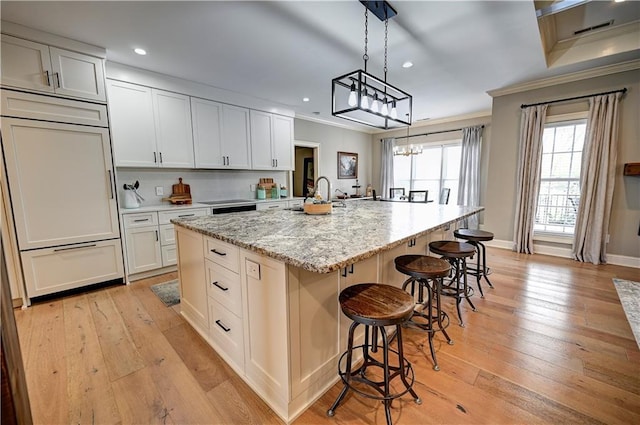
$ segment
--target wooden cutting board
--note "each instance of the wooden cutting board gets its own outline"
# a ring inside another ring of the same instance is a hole
[[[190,185],[182,183],[183,179],[180,177],[179,179],[179,183],[172,186],[172,196],[175,195],[182,195],[189,194],[190,196]]]

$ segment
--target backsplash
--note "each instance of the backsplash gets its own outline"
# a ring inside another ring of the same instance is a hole
[[[162,170],[139,168],[117,168],[116,173],[116,186],[118,190],[119,205],[122,205],[124,184],[133,184],[137,179],[140,184],[138,192],[145,200],[142,204],[146,206],[163,204],[162,198],[170,196],[172,191],[172,185],[178,183],[178,178],[182,177],[184,184],[189,184],[193,202],[228,199],[256,199],[256,192],[250,190],[252,185],[256,185],[260,178],[272,178],[280,185],[287,185],[288,172],[280,171],[199,170],[161,169]],[[164,192],[163,196],[156,196],[156,186],[161,186]]]

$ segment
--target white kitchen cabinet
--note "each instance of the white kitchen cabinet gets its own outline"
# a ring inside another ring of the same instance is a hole
[[[128,268],[129,275],[155,269],[162,267],[161,243],[160,245],[158,225],[154,226],[148,226],[125,229],[125,234]]]
[[[178,255],[182,260],[178,270],[178,274],[180,285],[180,305],[181,313],[205,338],[209,338],[209,303],[207,294],[205,270],[205,260],[203,254],[204,238],[201,234],[189,231],[181,227],[176,227],[176,242]]]
[[[293,169],[293,120],[292,118],[260,111],[251,110],[251,132],[252,168],[260,170],[289,170]]]
[[[133,84],[112,80],[107,80],[107,87],[109,100],[108,104],[111,126],[113,147],[116,166],[139,167],[157,167],[156,137],[153,110],[153,102],[150,88]]]
[[[261,210],[266,210],[283,209],[287,208],[289,204],[287,200],[278,200],[274,201],[270,201],[260,202],[256,204],[256,210],[260,211]]]
[[[6,86],[57,94],[59,95],[104,102],[106,99],[104,81],[103,60],[99,58],[14,37],[2,34],[2,59],[2,84]]]
[[[246,169],[250,168],[250,144],[249,133],[247,129],[248,121],[248,110],[246,109],[198,98],[191,98],[191,105],[195,160],[195,168],[207,168]]]
[[[143,86],[108,79],[107,84],[109,99],[108,103],[112,129],[115,160],[117,166],[138,167],[159,167],[194,168],[194,157],[189,96],[158,90]]]
[[[209,211],[207,208],[200,208],[198,209],[193,209],[174,211],[158,211],[158,218],[162,263],[162,267],[174,266],[177,262],[176,254],[175,235],[174,225],[170,223],[170,219],[192,217],[208,215]]]
[[[288,367],[289,361],[288,338],[287,296],[286,271],[284,263],[243,250],[241,254],[241,268],[245,285],[243,299],[246,306],[244,320],[244,328],[245,372],[247,380],[257,389],[258,393],[271,400],[277,400],[278,405],[287,405],[289,398],[289,380]]]
[[[22,250],[72,244],[120,237],[116,200],[114,193],[114,179],[108,130],[103,128],[12,118],[2,118],[2,138],[19,248]]]
[[[152,95],[156,133],[156,143],[158,155],[158,165],[162,167],[183,168],[195,168],[191,119],[190,101],[188,96],[171,92],[152,89]]]

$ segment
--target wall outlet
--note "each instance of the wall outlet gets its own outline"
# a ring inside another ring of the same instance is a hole
[[[246,260],[246,270],[247,276],[253,278],[257,280],[260,280],[260,264],[254,262],[250,260]]]
[[[250,191],[255,192],[257,189],[257,185],[255,184],[250,184]]]
[[[156,188],[155,186],[156,195],[159,196],[163,196],[164,194],[163,187],[161,186],[157,186]]]
[[[604,241],[608,244],[610,241],[610,234],[607,234],[606,237],[606,241]]]

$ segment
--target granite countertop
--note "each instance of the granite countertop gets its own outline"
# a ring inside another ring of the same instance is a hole
[[[347,203],[347,207],[335,207],[330,215],[311,215],[289,210],[253,211],[192,218],[174,219],[172,223],[265,255],[312,272],[327,273],[340,269],[406,242],[410,239],[430,232],[455,221],[482,211],[484,207],[464,207],[448,205],[365,201]]]
[[[128,208],[120,207],[119,212],[122,214],[140,213],[158,211],[168,211],[184,209],[201,208],[210,208],[213,206],[211,205],[199,203],[204,201],[195,202],[195,201],[191,204],[185,204],[179,205],[167,203],[151,205],[143,205],[137,208]],[[285,198],[272,199],[270,198],[264,200],[252,199],[246,199],[247,202],[253,202],[257,204],[261,203],[278,202],[294,200],[304,200],[304,197],[289,197]],[[229,204],[219,204],[216,206],[233,206],[233,202]]]

